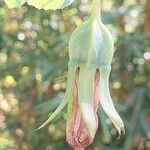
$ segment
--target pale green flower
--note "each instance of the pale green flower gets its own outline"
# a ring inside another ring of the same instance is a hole
[[[98,127],[97,110],[100,104],[101,106],[116,128],[120,137],[122,130],[124,133],[124,125],[122,120],[116,110],[114,106],[110,95],[109,88],[109,77],[111,69],[111,63],[114,51],[114,47],[112,39],[110,33],[103,23],[100,20],[100,14],[97,15],[97,8],[93,12],[91,18],[80,25],[73,33],[70,40],[69,45],[69,58],[70,58],[68,66],[68,76],[67,87],[64,99],[58,108],[54,112],[48,120],[41,126],[38,129],[42,128],[44,126],[52,120],[65,106],[68,102],[67,130],[66,128],[66,139],[71,146],[76,150],[83,150],[89,145],[93,142],[94,137]],[[99,0],[95,0],[95,4],[97,4]]]

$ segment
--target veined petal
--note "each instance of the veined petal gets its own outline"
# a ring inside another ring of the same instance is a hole
[[[79,68],[77,68],[76,75],[73,85],[73,91],[71,99],[69,102],[68,106],[67,117],[67,122],[66,135],[66,139],[70,146],[75,150],[83,150],[89,145],[92,143],[93,139],[91,136],[91,135],[83,118],[79,105],[78,92],[78,88],[79,72]]]
[[[123,132],[125,131],[124,128],[124,124],[122,120],[116,110],[113,104],[110,94],[109,89],[109,85],[108,80],[109,82],[109,76],[111,68],[111,66],[105,66],[107,67],[100,68],[100,80],[99,84],[100,94],[99,96],[101,105],[103,109],[108,116],[109,117],[116,128],[119,134],[120,137],[122,130]]]
[[[34,131],[41,129],[42,128],[55,118],[62,110],[66,105],[71,98],[72,94],[71,96],[72,90],[72,84],[74,80],[75,74],[75,68],[70,68],[68,71],[68,78],[66,91],[65,96],[58,108],[54,111],[50,117],[39,127]]]
[[[79,82],[78,94],[79,100],[79,104],[81,111],[82,115],[87,126],[89,130],[92,137],[93,138],[94,138],[97,128],[98,125],[96,115],[95,117],[94,106],[94,82],[95,74],[96,70],[92,68],[85,68],[81,67],[80,69]]]

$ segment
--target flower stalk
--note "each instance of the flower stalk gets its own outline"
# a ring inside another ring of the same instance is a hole
[[[101,2],[102,4],[101,0],[93,0],[92,8],[92,12],[91,16],[97,19],[97,20],[101,20]]]

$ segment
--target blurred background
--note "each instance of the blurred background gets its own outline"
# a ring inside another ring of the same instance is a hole
[[[64,10],[48,11],[38,10],[30,6],[25,5],[20,9],[8,9],[3,1],[0,0],[0,150],[71,150],[65,140],[66,110],[65,108],[49,125],[38,131],[33,130],[40,126],[51,113],[58,106],[62,99],[66,88],[68,53],[68,41],[70,36],[74,29],[78,26],[90,16],[91,1],[85,0],[77,0],[70,6]],[[102,0],[102,20],[110,30],[115,43],[115,52],[112,64],[112,70],[110,80],[110,87],[112,98],[117,109],[124,121],[126,128],[126,134],[119,139],[116,131],[110,121],[101,109],[99,112],[99,128],[95,138],[94,143],[86,150],[150,150],[150,61],[150,0]]]

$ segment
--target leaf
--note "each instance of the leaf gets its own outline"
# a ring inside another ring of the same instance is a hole
[[[4,0],[8,7],[11,8],[19,8],[27,1],[25,0]]]
[[[31,5],[39,9],[43,9],[46,10],[50,9],[54,10],[58,9],[62,9],[67,6],[71,4],[74,0],[4,0],[9,8],[19,8],[26,2],[30,5]]]
[[[43,9],[47,10],[50,9],[54,10],[58,9],[62,9],[67,6],[71,4],[74,0],[28,0],[28,2],[27,0],[28,4],[33,6],[39,9]]]

